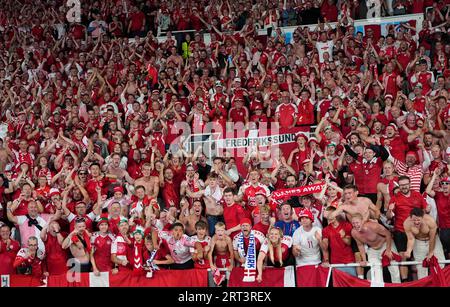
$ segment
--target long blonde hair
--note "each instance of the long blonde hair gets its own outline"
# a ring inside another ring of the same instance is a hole
[[[272,226],[269,230],[267,235],[268,241],[268,248],[269,256],[273,264],[275,264],[274,253],[275,253],[274,248],[276,248],[276,250],[279,260],[281,266],[283,266],[282,253],[282,248],[281,243],[284,235],[281,229],[277,227]],[[273,229],[274,230],[278,231],[279,235],[279,239],[275,247],[270,240],[270,233]]]

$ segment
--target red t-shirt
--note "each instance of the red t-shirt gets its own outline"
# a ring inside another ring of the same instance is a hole
[[[410,211],[414,208],[420,208],[424,209],[428,206],[423,196],[419,192],[410,190],[410,196],[408,197],[400,193],[391,198],[390,204],[395,203],[394,213],[395,215],[395,221],[394,230],[404,232],[404,228],[403,225],[404,221],[409,217]]]
[[[229,205],[224,204],[223,209],[223,215],[226,226],[226,229],[230,229],[240,224],[240,221],[245,215],[244,209],[239,205],[235,203],[231,206],[227,206]],[[233,238],[240,231],[236,231],[232,233],[230,237]]]
[[[251,213],[256,206],[255,199],[256,194],[259,192],[265,193],[266,197],[269,197],[270,193],[269,189],[264,185],[260,184],[259,184],[255,186],[251,185],[247,187],[244,191],[243,199],[246,203],[246,205],[248,213]]]
[[[145,18],[145,17],[144,13],[140,12],[133,13],[131,16],[131,31],[140,31],[143,25]]]
[[[180,199],[179,198],[179,194],[176,189],[174,182],[170,183],[166,181],[163,188],[162,189],[162,196],[163,200],[166,205],[166,206],[170,206],[170,201],[173,201],[176,207],[179,208],[179,203]]]
[[[276,113],[279,117],[279,121],[280,127],[284,128],[288,128],[290,126],[294,123],[294,120],[297,113],[297,109],[295,105],[291,104],[284,104],[284,103],[279,105],[276,109]]]
[[[67,269],[67,260],[68,258],[67,253],[58,242],[57,236],[55,236],[48,234],[45,242],[45,246],[46,256],[45,260],[47,267],[47,269],[50,275],[57,275],[66,273]],[[63,237],[66,237],[66,234],[61,233]]]
[[[235,123],[239,122],[243,122],[244,124],[246,116],[248,116],[248,111],[244,108],[236,109],[238,108],[231,108],[229,112],[229,116],[231,121]]]
[[[267,235],[268,231],[270,227],[270,225],[269,224],[265,225],[261,222],[260,222],[256,224],[255,224],[253,228],[253,230],[257,230],[264,234],[265,235]]]
[[[8,248],[6,244],[3,240],[0,240],[0,273],[1,275],[5,275],[14,274],[15,272],[14,267],[13,269],[13,264],[17,254],[20,249],[20,244],[18,241],[12,240]],[[7,248],[9,249],[7,252]]]
[[[336,228],[331,224],[324,228],[322,232],[322,237],[329,240],[330,254],[330,264],[343,263],[351,263],[355,262],[354,254],[350,245],[345,244],[339,232],[344,229],[345,236],[351,237],[352,224],[346,222],[341,222]]]
[[[94,248],[94,256],[95,262],[97,267],[100,272],[107,272],[112,269],[111,254],[111,247],[114,237],[110,234],[103,236],[97,233],[92,236],[91,241]]]
[[[434,198],[435,200],[438,213],[438,225],[439,229],[450,228],[450,195],[446,195],[445,196],[443,192],[436,192]]]

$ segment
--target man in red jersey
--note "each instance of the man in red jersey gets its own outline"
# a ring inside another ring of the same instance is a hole
[[[396,247],[403,259],[406,260],[404,254],[407,249],[407,237],[403,225],[404,222],[409,216],[411,209],[416,208],[426,209],[426,212],[430,212],[431,209],[423,197],[419,192],[411,190],[410,178],[406,176],[400,176],[398,181],[400,192],[392,197],[386,216],[388,219],[392,219],[395,215],[395,219],[393,236]],[[402,281],[406,281],[408,274],[408,268],[405,266],[401,266],[400,270]]]
[[[126,271],[131,270],[130,258],[131,254],[130,252],[132,247],[132,242],[129,235],[129,225],[127,219],[121,219],[118,225],[119,232],[116,237],[111,246],[111,260],[114,266],[113,274],[119,271]]]
[[[322,244],[323,260],[322,264],[326,267],[330,264],[352,263],[355,262],[355,257],[351,247],[351,235],[352,225],[348,222],[342,219],[340,216],[334,217],[328,213],[328,226],[322,230]],[[357,275],[355,267],[338,267],[337,269],[356,277]],[[326,210],[330,213],[337,209],[333,206],[329,206]]]
[[[114,235],[109,232],[109,223],[107,215],[103,215],[100,219],[97,224],[99,231],[94,233],[91,237],[92,250],[91,253],[91,262],[94,274],[98,276],[102,272],[108,272],[112,270],[111,253],[111,248],[112,244],[115,239]]]
[[[275,223],[275,218],[271,216],[271,210],[269,206],[267,205],[262,205],[264,206],[259,206],[259,209],[260,221],[254,225],[253,229],[256,230],[260,231],[262,233],[266,236],[268,232],[270,227]]]
[[[445,177],[440,180],[440,184],[437,188],[433,188],[435,182],[442,172],[441,168],[436,168],[433,173],[432,178],[427,187],[426,192],[429,196],[434,198],[436,204],[438,215],[438,220],[439,236],[443,246],[445,252],[448,258],[450,258],[450,177]]]
[[[57,275],[66,273],[67,269],[67,264],[68,256],[66,250],[62,249],[62,244],[67,234],[61,232],[61,228],[57,221],[51,221],[41,232],[40,236],[45,245],[45,249],[46,255],[45,262],[49,275]]]
[[[230,188],[226,188],[223,193],[223,199],[225,203],[223,207],[223,215],[226,227],[226,235],[230,236],[232,240],[239,232],[240,230],[240,220],[245,216],[245,212],[241,205],[236,203],[234,198],[235,196],[234,190]]]
[[[75,214],[69,211],[66,205],[67,201],[67,194],[63,197],[62,207],[64,214],[64,216],[70,224],[70,231],[73,231],[75,224],[76,218],[84,218],[87,226],[87,230],[92,231],[93,229],[93,221],[95,220],[96,216],[100,214],[102,205],[101,207],[102,202],[100,192],[101,194],[101,190],[100,186],[96,187],[97,194],[97,198],[96,196],[97,201],[92,211],[87,214],[87,204],[81,200],[75,204]]]
[[[0,227],[0,274],[5,275],[14,274],[14,269],[13,264],[16,257],[17,253],[20,249],[20,243],[10,238],[11,234],[10,227],[2,223]]]
[[[264,193],[266,197],[270,197],[270,191],[267,186],[259,182],[260,177],[259,170],[255,169],[249,172],[249,182],[241,187],[239,193],[238,192],[239,199],[244,201],[246,205],[246,216],[251,218],[251,213],[257,205],[256,202],[256,193],[260,192]]]
[[[403,134],[403,135],[398,133],[398,126],[394,123],[390,123],[385,129],[385,136],[381,139],[381,143],[389,150],[393,158],[403,162],[405,161],[405,156],[407,149],[408,140],[407,139],[407,135]]]
[[[246,125],[248,124],[249,118],[249,114],[250,116],[248,109],[244,105],[244,99],[239,97],[234,100],[235,104],[235,106],[231,108],[230,109],[228,115],[228,121],[231,122],[236,123],[240,122]]]
[[[277,106],[275,113],[275,122],[278,122],[281,128],[292,128],[296,125],[297,121],[297,108],[291,101],[289,92],[283,90],[281,99],[282,103]]]
[[[44,270],[43,260],[45,256],[45,252],[38,248],[38,240],[35,236],[30,236],[27,241],[27,245],[28,247],[20,249],[14,261],[13,267],[20,273],[18,274],[32,275],[33,277],[40,278],[44,277],[44,275],[48,275]]]

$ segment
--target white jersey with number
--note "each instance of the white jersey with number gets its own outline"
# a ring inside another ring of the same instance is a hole
[[[322,232],[319,227],[313,226],[311,230],[307,232],[301,227],[296,230],[293,235],[293,246],[300,246],[300,255],[296,259],[296,265],[310,265],[317,264],[321,262],[321,258],[319,241],[316,237],[316,232],[318,232],[321,238]]]

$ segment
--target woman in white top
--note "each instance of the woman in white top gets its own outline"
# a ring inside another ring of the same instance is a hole
[[[316,226],[313,226],[314,217],[312,213],[309,209],[303,209],[299,214],[299,218],[301,223],[301,227],[296,230],[293,235],[293,254],[296,259],[296,265],[313,265],[321,263],[320,245],[322,238],[322,234],[321,229]]]

